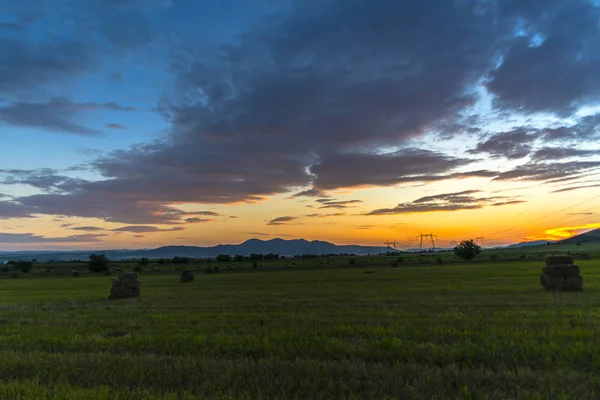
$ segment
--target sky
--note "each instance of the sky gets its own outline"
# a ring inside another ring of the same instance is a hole
[[[396,240],[400,248],[416,247],[418,234],[436,234],[436,246],[451,246],[464,239],[483,237],[486,246],[533,240],[555,240],[600,227],[600,6],[592,0],[59,0],[0,0],[0,251],[70,249],[150,248],[165,245],[212,245],[270,238],[324,240],[339,244],[379,245]]]

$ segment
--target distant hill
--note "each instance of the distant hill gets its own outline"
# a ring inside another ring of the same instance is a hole
[[[591,243],[596,242],[600,243],[600,229],[596,229],[562,240],[555,243],[560,244],[566,244],[587,243]]]
[[[36,259],[41,261],[55,260],[59,261],[78,260],[87,260],[90,253],[104,253],[109,259],[118,260],[144,257],[153,258],[171,258],[176,256],[196,258],[202,258],[215,257],[221,254],[238,255],[248,256],[253,253],[262,254],[272,253],[287,256],[315,254],[315,255],[347,253],[361,255],[386,253],[389,249],[385,246],[337,245],[322,241],[309,241],[302,239],[286,240],[277,238],[269,240],[251,239],[239,244],[218,245],[211,247],[183,246],[166,246],[153,249],[131,250],[99,250],[65,251],[58,252],[38,251],[6,253],[0,253],[0,262],[17,259]]]
[[[505,248],[518,248],[527,247],[540,246],[547,245],[548,243],[552,244],[556,243],[555,241],[539,240],[537,241],[520,242],[518,243],[506,246]]]

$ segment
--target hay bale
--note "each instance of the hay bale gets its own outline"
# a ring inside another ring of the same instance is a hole
[[[570,256],[558,255],[550,255],[545,257],[545,264],[546,266],[563,265],[571,265],[573,264],[573,260]]]
[[[137,279],[137,274],[131,273],[124,273],[119,276],[119,279],[111,281],[111,291],[108,299],[118,299],[131,298],[138,297],[140,293],[140,283]]]
[[[118,280],[130,280],[137,281],[138,279],[138,275],[135,273],[125,272],[127,273],[120,274],[118,278],[120,279]]]
[[[552,277],[570,277],[579,276],[580,272],[578,265],[552,265],[554,266],[543,267],[542,272]]]
[[[180,281],[181,283],[185,283],[194,281],[194,275],[192,272],[188,271],[183,271],[180,276]]]

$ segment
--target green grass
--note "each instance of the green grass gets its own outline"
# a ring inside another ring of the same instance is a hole
[[[600,261],[578,261],[586,284],[583,292],[561,293],[543,291],[538,281],[542,262],[532,261],[389,267],[369,265],[359,267],[264,269],[197,275],[194,284],[180,284],[176,272],[141,272],[142,295],[136,300],[107,301],[110,279],[89,274],[76,278],[52,274],[0,280],[0,399],[182,399],[193,398],[246,399],[459,398],[600,398],[600,307]]]

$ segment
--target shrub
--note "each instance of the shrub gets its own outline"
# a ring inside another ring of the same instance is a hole
[[[396,261],[391,261],[390,265],[392,266],[390,267],[398,267],[398,262]]]
[[[108,271],[109,267],[109,260],[105,254],[90,254],[89,256],[88,267],[91,272],[103,272]]]
[[[28,273],[32,270],[33,266],[33,263],[29,261],[19,261],[17,264],[17,268],[23,273]]]
[[[149,263],[149,259],[146,257],[142,257],[139,262],[140,266],[147,266]]]
[[[220,267],[217,266],[213,267],[213,273],[219,273],[219,268]]]
[[[354,265],[356,264],[356,260],[354,259],[350,259],[348,262],[349,265]]]
[[[399,257],[397,260],[398,265],[399,264],[403,264],[404,263],[404,259],[403,257]]]
[[[14,272],[10,274],[10,278],[17,278],[19,277],[19,273],[15,272]]]
[[[443,264],[443,260],[442,258],[438,256],[436,259],[436,263],[437,265],[441,265]]]
[[[213,273],[213,268],[209,267],[208,266],[205,270],[206,275],[207,274],[209,274]]]
[[[252,267],[253,269],[257,269],[258,267],[258,263],[257,261],[253,261],[252,263]]]
[[[73,270],[72,273],[72,277],[79,277],[79,271],[75,270]]]
[[[3,272],[6,274],[7,274],[11,271],[10,270],[8,266],[4,266],[3,268]]]
[[[216,260],[219,262],[228,262],[232,260],[232,256],[225,254],[221,254],[216,257]]]
[[[491,254],[490,256],[489,254],[489,258],[492,262],[493,261],[497,260],[498,256],[497,254]]]
[[[456,256],[464,260],[471,260],[477,257],[481,252],[481,247],[475,243],[476,242],[472,239],[468,240],[463,240],[454,248],[454,252]]]
[[[140,265],[136,265],[133,270],[135,272],[140,272],[142,269]]]

